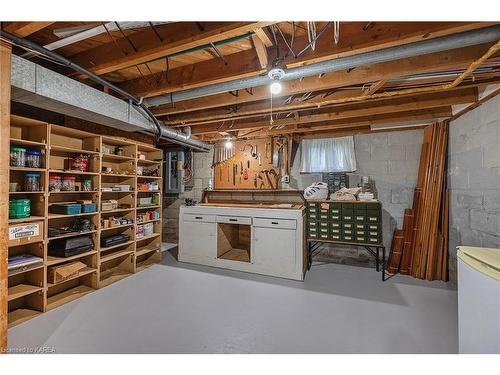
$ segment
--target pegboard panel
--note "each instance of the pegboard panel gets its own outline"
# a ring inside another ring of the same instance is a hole
[[[225,162],[217,163],[214,168],[214,183],[215,189],[256,189],[271,190],[278,189],[280,185],[279,180],[279,166],[273,164],[273,158],[272,153],[275,149],[278,150],[282,140],[275,138],[266,137],[268,138],[235,141],[233,145],[233,156]],[[288,152],[286,141],[284,145],[281,149],[281,165],[285,165]],[[216,145],[215,153],[220,148],[225,148],[224,143]],[[275,172],[268,172],[266,177],[266,170]],[[213,161],[217,160],[216,154]],[[233,179],[233,169],[234,171],[234,182]],[[272,145],[274,142],[274,149]]]

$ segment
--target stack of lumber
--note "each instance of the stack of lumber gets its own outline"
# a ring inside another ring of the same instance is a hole
[[[448,122],[439,122],[425,128],[418,177],[413,200],[413,207],[405,210],[403,229],[395,231],[395,238],[388,261],[388,271],[394,273],[398,272],[422,279],[448,281],[448,191],[446,183],[446,162],[448,131]]]

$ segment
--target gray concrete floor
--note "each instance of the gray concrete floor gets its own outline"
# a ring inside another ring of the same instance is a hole
[[[373,269],[332,264],[314,265],[303,283],[244,273],[179,263],[168,252],[162,263],[24,323],[9,330],[9,347],[53,347],[57,353],[457,353],[457,292],[442,283],[431,283],[397,276],[384,283]]]

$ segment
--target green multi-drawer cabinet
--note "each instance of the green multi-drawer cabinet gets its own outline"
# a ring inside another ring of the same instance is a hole
[[[313,240],[322,241],[334,241],[356,243],[367,245],[382,245],[382,212],[380,202],[355,202],[307,201],[307,238]]]

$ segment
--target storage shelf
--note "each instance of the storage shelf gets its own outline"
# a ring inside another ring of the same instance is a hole
[[[128,156],[122,156],[113,154],[103,153],[102,154],[102,159],[103,161],[107,160],[114,161],[134,161],[135,159],[134,157]]]
[[[100,228],[101,232],[108,231],[115,229],[125,228],[134,226],[135,224],[133,223],[129,223],[131,224],[126,224],[114,226],[106,228]]]
[[[154,238],[160,236],[160,233],[154,233],[151,235],[139,238],[136,239],[137,242],[145,240]]]
[[[44,168],[40,168],[22,167],[15,167],[11,166],[10,169],[11,171],[15,171],[32,172],[46,172],[46,169]]]
[[[31,222],[36,221],[43,220],[46,218],[43,216],[30,216],[29,218],[17,219],[9,219],[9,224],[13,224],[27,222]]]
[[[100,288],[108,286],[129,276],[133,273],[118,269],[114,269],[113,272],[106,273],[104,277],[102,277],[99,283]]]
[[[76,217],[89,216],[96,215],[100,213],[97,211],[95,212],[89,213],[71,214],[59,214],[49,213],[48,215],[48,219],[68,218]]]
[[[86,235],[90,234],[95,233],[98,231],[96,230],[92,230],[90,231],[77,232],[69,233],[63,235],[51,237],[48,237],[48,241],[65,238],[73,237],[81,235]]]
[[[135,193],[135,190],[125,191],[121,191],[122,190],[118,191],[101,191],[102,194],[131,194]]]
[[[153,205],[149,206],[137,206],[136,208],[137,210],[152,209],[161,208],[161,206],[159,205]]]
[[[19,284],[8,288],[8,301],[10,301],[29,295],[43,290],[43,288],[42,287],[26,284]]]
[[[8,313],[8,324],[9,328],[22,323],[28,320],[41,314],[43,313],[40,311],[35,310],[31,309],[21,308]]]
[[[77,259],[87,256],[96,254],[98,250],[94,250],[68,257],[60,257],[48,255],[47,257],[46,266],[50,266],[58,264]]]
[[[97,269],[88,267],[81,269],[78,274],[61,281],[56,283],[47,283],[47,288],[50,288],[67,282],[78,278],[95,272],[97,271]]]
[[[158,263],[158,261],[153,260],[149,258],[145,260],[137,263],[136,266],[136,272],[140,272],[149,267],[153,265]]]
[[[74,175],[89,175],[96,176],[100,174],[96,172],[81,171],[75,170],[59,170],[49,169],[49,173],[59,174]]]
[[[113,252],[109,254],[103,255],[101,255],[100,259],[101,263],[104,263],[112,260],[118,258],[130,255],[131,253],[132,255],[134,251],[132,250],[121,250],[119,251]],[[103,251],[102,249],[101,252]]]
[[[85,285],[79,285],[75,287],[54,295],[48,298],[47,299],[47,311],[51,310],[58,307],[70,302],[83,296],[94,291],[94,289]]]
[[[161,193],[161,189],[159,190],[139,190],[136,192],[141,193]]]
[[[50,150],[58,151],[62,152],[73,153],[83,154],[98,155],[99,153],[100,152],[74,148],[56,145],[50,145]]]
[[[145,159],[137,159],[137,164],[152,165],[160,164],[163,162],[161,161],[157,161]]]
[[[139,222],[138,221],[137,225],[149,223],[154,222],[161,221],[161,219],[153,219],[155,220],[150,220]]]
[[[34,141],[26,140],[24,139],[10,138],[10,143],[15,144],[21,145],[34,146],[45,147],[46,145],[46,143]]]
[[[101,247],[100,249],[101,253],[106,251],[110,250],[123,246],[127,246],[135,242],[134,240],[129,240],[129,241],[119,244],[107,247]]]
[[[145,246],[147,247],[140,248],[136,250],[136,257],[139,257],[146,254],[154,252],[161,250],[155,247],[151,247]]]

